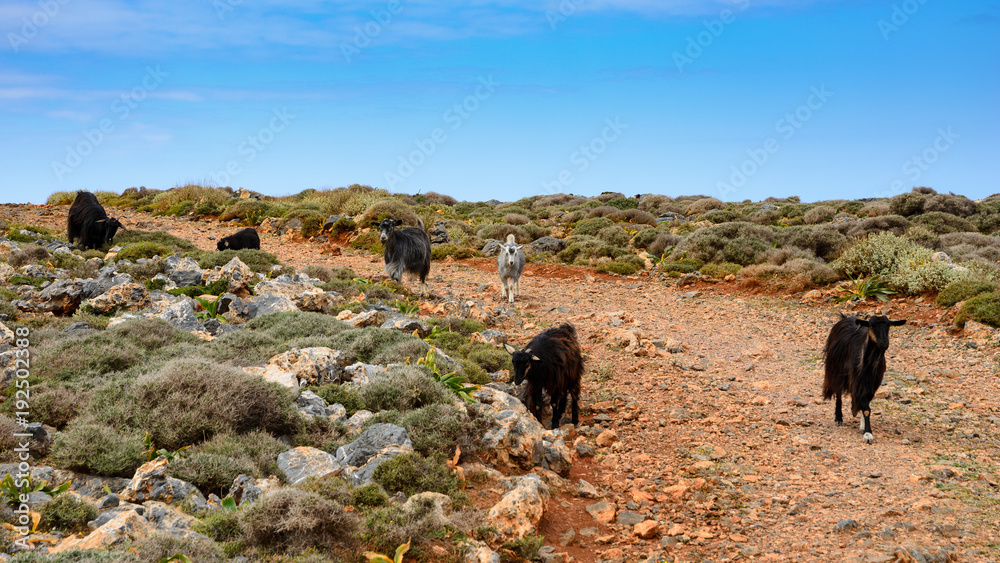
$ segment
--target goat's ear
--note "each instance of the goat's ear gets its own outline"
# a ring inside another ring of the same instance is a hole
[[[867,320],[857,319],[857,323],[861,326],[866,327],[870,327],[870,323]]]
[[[898,326],[905,325],[907,321],[904,319],[900,319],[902,320],[897,320],[891,321],[888,323],[892,326]]]
[[[518,350],[515,348],[508,343],[504,343],[504,347],[506,351],[507,351],[511,354],[513,354]]]
[[[397,226],[401,226],[403,223],[403,221],[399,219],[398,219],[394,221],[394,225]]]
[[[376,227],[380,225],[380,222],[376,221],[372,221],[371,224],[371,225]]]

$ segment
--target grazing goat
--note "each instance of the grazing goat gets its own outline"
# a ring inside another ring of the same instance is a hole
[[[419,276],[421,287],[421,295],[425,295],[426,287],[426,278],[430,270],[431,254],[431,244],[430,239],[424,228],[423,222],[418,217],[418,226],[395,229],[403,224],[401,220],[395,220],[388,218],[380,222],[371,223],[380,229],[380,240],[384,247],[385,272],[392,279],[400,283],[404,271]]]
[[[886,367],[885,352],[889,345],[889,327],[905,325],[905,320],[890,321],[886,316],[873,316],[867,320],[841,314],[841,318],[832,328],[824,347],[825,361],[825,376],[823,384],[823,396],[825,401],[836,395],[835,421],[838,426],[843,424],[841,393],[849,392],[852,400],[851,409],[855,417],[859,411],[864,415],[859,425],[865,442],[870,444],[874,440],[870,424],[870,403],[882,382]]]
[[[222,251],[227,250],[260,249],[260,240],[257,231],[253,228],[246,228],[231,235],[224,237],[217,242],[217,250]]]
[[[520,351],[505,343],[506,350],[511,353],[514,370],[513,382],[517,385],[527,379],[527,384],[524,394],[526,408],[542,423],[543,391],[550,397],[552,409],[552,429],[557,428],[566,409],[567,395],[571,400],[572,423],[577,426],[579,417],[578,401],[581,389],[581,379],[584,371],[581,347],[578,342],[575,329],[572,325],[567,323],[558,327],[547,329],[533,338],[524,350]]]
[[[519,281],[526,262],[526,258],[521,246],[515,243],[514,235],[510,234],[507,238],[507,242],[501,245],[497,260],[501,291],[501,299],[506,298],[512,305],[515,295],[520,296]]]
[[[109,218],[104,208],[100,204],[94,194],[84,191],[78,191],[75,199],[69,210],[68,219],[68,239],[71,244],[77,239],[83,250],[99,248],[105,244],[111,242],[119,228],[124,228],[116,218]]]

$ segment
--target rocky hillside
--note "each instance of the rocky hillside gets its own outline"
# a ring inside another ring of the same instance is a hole
[[[653,560],[984,561],[996,559],[998,419],[998,331],[973,320],[955,328],[965,304],[995,292],[984,245],[919,264],[936,264],[891,281],[890,301],[834,301],[858,288],[823,282],[793,286],[776,270],[750,284],[746,269],[800,260],[833,265],[857,242],[828,255],[744,265],[700,256],[681,244],[708,231],[727,244],[756,236],[780,250],[790,227],[740,221],[726,234],[705,223],[683,235],[684,224],[706,221],[682,208],[674,221],[629,231],[617,217],[608,221],[629,236],[627,254],[568,266],[565,250],[598,244],[573,233],[588,217],[539,229],[516,304],[499,301],[494,260],[475,257],[488,243],[463,245],[452,219],[445,217],[425,300],[379,277],[382,265],[363,226],[377,200],[353,217],[325,217],[319,231],[303,239],[310,217],[261,218],[263,251],[214,252],[214,241],[235,227],[190,210],[153,216],[142,205],[108,210],[127,224],[112,248],[80,253],[61,240],[67,205],[5,207],[8,237],[0,242],[6,291],[1,313],[8,330],[29,330],[32,487],[30,506],[41,518],[20,561],[157,561],[181,552],[195,561],[354,561],[365,548],[389,554],[409,540],[406,560],[543,561]],[[910,323],[891,332],[887,378],[874,403],[874,445],[864,445],[850,416],[845,427],[833,426],[832,404],[821,402],[821,346],[839,310],[871,313],[877,307]],[[581,425],[549,431],[529,416],[507,381],[510,364],[501,342],[524,343],[541,329],[568,321],[576,325],[587,355]],[[5,331],[1,440],[17,431],[18,335]],[[977,282],[986,289],[940,308],[933,293],[908,294],[905,284],[931,270],[949,276],[955,292]],[[665,246],[661,254],[639,252],[632,245],[650,228]],[[887,246],[913,243],[912,227],[888,240]],[[4,461],[14,463],[17,442],[3,443]],[[862,246],[852,264],[870,264]],[[606,264],[633,264],[617,274]]]

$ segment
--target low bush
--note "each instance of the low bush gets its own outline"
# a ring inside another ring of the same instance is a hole
[[[9,262],[16,270],[28,264],[42,264],[49,259],[50,255],[48,251],[41,246],[34,244],[23,244],[20,249],[16,250],[12,253]]]
[[[951,214],[938,211],[931,211],[912,218],[912,224],[922,226],[933,233],[940,235],[942,234],[958,232],[974,232],[978,229],[971,221]]]
[[[387,218],[403,221],[402,227],[418,225],[418,217],[412,207],[393,197],[387,197],[374,202],[367,207],[357,220],[358,224],[365,227],[370,225],[374,222],[379,222]]]
[[[776,234],[772,228],[745,222],[732,222],[699,229],[687,237],[676,246],[671,255],[673,259],[690,258],[706,263],[722,261],[735,262],[724,257],[726,255],[746,261],[757,252],[771,247],[771,243],[776,240]]]
[[[284,487],[264,494],[262,498],[239,511],[239,525],[241,541],[248,547],[256,547],[293,554],[298,554],[309,548],[346,550],[353,551],[355,542],[354,535],[359,523],[355,516],[338,503],[324,498],[316,493],[290,487]]]
[[[427,491],[451,495],[462,488],[461,482],[440,459],[425,457],[415,452],[400,455],[382,463],[374,472],[373,480],[382,486],[388,493],[402,492],[408,496]]]
[[[925,204],[927,197],[921,193],[915,192],[910,192],[897,195],[889,199],[888,204],[893,215],[908,217],[918,215],[923,213]]]
[[[529,224],[531,220],[528,216],[520,213],[508,213],[503,217],[503,221],[508,224],[518,226]]]
[[[897,215],[886,215],[856,221],[841,223],[837,225],[838,230],[850,237],[862,237],[883,232],[890,232],[901,237],[904,234],[909,226],[909,221],[904,217]]]
[[[38,525],[41,530],[57,530],[69,534],[85,531],[89,533],[88,522],[97,518],[99,512],[97,508],[79,497],[71,494],[60,494],[41,508],[41,517]]]
[[[687,209],[687,215],[697,215],[705,213],[712,210],[717,210],[724,209],[727,207],[725,203],[715,198],[707,197],[695,201],[690,204]]]
[[[692,273],[699,270],[702,267],[698,261],[684,259],[686,260],[670,261],[661,262],[658,267],[662,272],[685,274]]]
[[[832,226],[824,225],[808,227],[790,227],[779,231],[779,247],[791,247],[808,251],[814,256],[826,261],[833,261],[851,243],[850,239]]]
[[[949,283],[938,295],[936,299],[937,305],[943,307],[950,307],[959,302],[964,301],[981,294],[985,293],[998,291],[998,287],[996,283],[987,281],[967,279]]]
[[[449,524],[448,520],[441,517],[439,512],[435,510],[433,501],[423,500],[405,509],[400,505],[390,505],[371,512],[365,520],[363,538],[374,550],[392,554],[397,546],[410,542],[411,546],[418,546],[431,542],[435,531]],[[415,550],[411,547],[410,554]]]
[[[423,369],[413,366],[393,367],[385,372],[378,373],[372,376],[369,384],[361,388],[360,394],[367,409],[376,412],[387,410],[408,411],[434,404],[450,404],[455,397],[446,387],[429,376]]]
[[[202,256],[197,259],[199,266],[204,269],[209,269],[223,266],[229,262],[236,256],[253,271],[256,273],[269,273],[274,265],[281,264],[275,255],[262,250],[253,249],[231,250],[204,253]]]
[[[653,255],[659,257],[669,252],[678,244],[683,240],[683,237],[668,233],[662,233],[662,232],[656,236],[647,248],[648,252]]]
[[[963,218],[969,217],[977,212],[977,208],[976,203],[963,196],[959,196],[952,194],[935,194],[926,199],[924,205],[924,213],[940,212]]]
[[[982,293],[967,300],[957,314],[955,321],[958,326],[964,327],[968,321],[973,320],[995,328],[1000,328],[1000,292],[995,291],[988,293]]]
[[[289,341],[314,335],[333,336],[352,329],[351,326],[331,316],[315,312],[294,311],[290,312],[279,312],[256,317],[246,324],[246,329],[263,333],[278,341]]]
[[[482,253],[472,248],[462,247],[452,244],[445,244],[441,245],[432,245],[432,260],[442,260],[450,256],[456,259],[465,259],[477,257],[483,257]]]
[[[376,230],[372,230],[359,233],[355,238],[350,241],[349,246],[355,249],[366,250],[375,254],[382,254],[384,250],[380,240],[380,233]]]
[[[700,267],[700,272],[704,275],[714,278],[723,279],[727,276],[732,274],[736,274],[743,268],[738,264],[736,264],[725,262],[708,264]]]
[[[630,235],[619,225],[611,225],[613,226],[606,227],[597,232],[596,236],[601,240],[610,245],[623,248],[628,246],[630,239]]]
[[[881,200],[867,202],[853,213],[860,217],[875,217],[888,215],[892,214],[892,208],[888,202]]]
[[[577,223],[574,228],[572,234],[577,236],[584,235],[588,235],[592,236],[597,234],[602,229],[612,226],[615,223],[610,219],[603,217],[595,217],[582,220]]]
[[[170,249],[166,255],[191,252],[194,253],[200,252],[196,246],[189,241],[180,238],[163,231],[146,231],[130,229],[126,230],[119,229],[115,237],[115,243],[124,247],[135,244],[144,243],[150,243],[164,246]]]
[[[572,264],[589,264],[590,260],[606,257],[613,259],[626,254],[626,250],[620,247],[610,245],[594,237],[581,237],[573,236],[568,240],[569,244],[566,249],[560,252],[556,255],[559,260],[565,263]]]
[[[266,217],[280,217],[282,210],[278,209],[274,206],[266,202],[250,198],[244,198],[238,200],[233,203],[228,205],[219,216],[219,221],[229,221],[235,219],[248,226],[255,226],[260,224]]]
[[[389,498],[385,491],[377,483],[370,483],[354,490],[353,496],[351,504],[356,507],[365,508],[377,508],[388,504]]]
[[[831,221],[837,213],[837,209],[827,205],[819,205],[809,210],[804,213],[803,218],[806,224],[813,225]]]
[[[50,455],[53,462],[60,468],[92,474],[108,476],[131,478],[138,467],[145,461],[143,439],[145,434],[132,430],[120,430],[104,424],[83,421],[79,423],[74,422],[69,428],[56,435]]]
[[[513,225],[502,223],[483,225],[477,232],[478,236],[483,239],[490,239],[506,241],[508,235],[513,234],[517,243],[522,244],[526,244],[531,242],[531,238],[524,229]]]
[[[224,497],[236,478],[241,474],[246,474],[255,477],[261,476],[258,468],[246,458],[241,456],[233,457],[196,452],[192,453],[186,452],[184,456],[171,462],[169,469],[170,475],[188,482],[194,485],[205,494],[212,493]]]
[[[118,382],[107,384],[98,391],[88,409],[97,419],[107,424],[149,433],[155,445],[172,451],[204,440],[221,433],[243,433],[255,430],[263,430],[275,435],[293,434],[301,424],[288,390],[238,369],[219,365],[198,359],[178,359],[170,361],[152,373],[140,377],[135,383],[123,386]]]

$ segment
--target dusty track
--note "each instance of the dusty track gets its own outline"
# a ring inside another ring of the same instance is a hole
[[[1000,561],[1000,492],[998,488],[1000,389],[997,348],[971,348],[966,338],[951,336],[926,322],[940,312],[920,303],[893,304],[890,317],[923,319],[891,331],[887,379],[873,404],[874,445],[865,445],[848,410],[843,428],[833,425],[833,405],[820,401],[821,347],[839,308],[831,304],[807,304],[791,299],[744,295],[730,286],[704,286],[697,297],[651,277],[623,279],[595,275],[587,269],[529,264],[514,320],[500,327],[522,344],[541,328],[571,320],[581,333],[591,371],[585,383],[585,421],[592,422],[594,405],[613,406],[603,427],[615,429],[621,441],[575,467],[573,477],[585,476],[621,511],[630,509],[660,521],[662,534],[653,540],[638,540],[626,526],[598,526],[582,508],[597,501],[557,495],[542,525],[548,542],[580,561],[668,553],[683,561],[746,559],[784,561],[888,561],[898,545],[919,546],[932,553],[949,545],[961,561]],[[499,306],[495,269],[489,260],[433,263],[429,284],[436,295],[454,294]],[[381,273],[381,257],[351,253],[331,257],[322,243],[288,241],[264,234],[263,247],[291,265],[349,266],[363,276]],[[214,239],[235,229],[214,222],[198,223],[117,212],[126,224],[147,229],[165,229],[211,251]],[[675,340],[684,347],[670,357],[638,356],[619,341],[625,331],[639,331],[654,340]],[[63,229],[66,208],[5,207],[2,218]],[[559,546],[559,536],[572,526],[577,537],[568,548]],[[855,519],[857,529],[834,531],[838,521]],[[684,542],[661,548],[661,540],[669,536]],[[600,528],[596,537],[580,534],[587,526]]]

